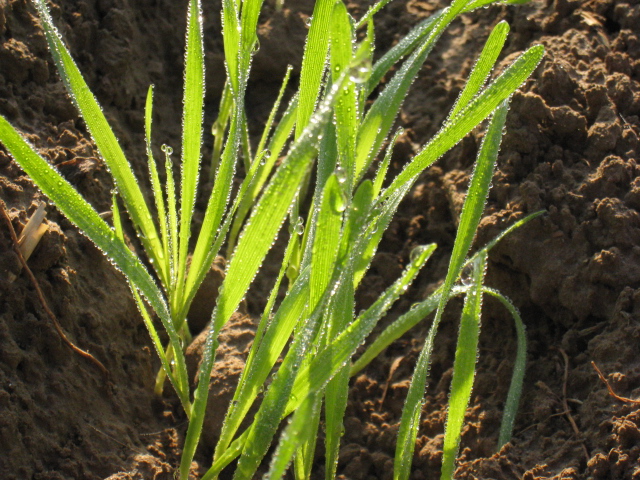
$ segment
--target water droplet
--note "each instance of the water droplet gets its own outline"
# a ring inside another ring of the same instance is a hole
[[[367,59],[351,69],[349,75],[350,80],[357,84],[363,83],[367,81],[370,75],[371,69],[372,67],[370,59]]]
[[[470,264],[468,264],[464,266],[460,275],[460,280],[462,284],[466,286],[470,286],[472,284],[472,280],[473,266]]]
[[[309,28],[311,25],[313,18],[312,16],[311,16],[307,18],[305,22],[306,27]]]
[[[413,263],[417,262],[419,258],[428,247],[427,245],[420,245],[413,248],[410,253],[410,261]]]
[[[259,40],[256,40],[254,44],[252,49],[251,54],[254,55],[258,53],[260,49],[260,44]]]
[[[165,144],[164,143],[161,147],[161,149],[165,154],[169,156],[172,155],[173,151],[172,147],[169,146]]]

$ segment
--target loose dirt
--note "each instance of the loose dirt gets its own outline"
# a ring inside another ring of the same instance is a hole
[[[640,479],[640,411],[638,404],[614,400],[590,363],[595,361],[617,395],[640,398],[640,167],[637,160],[640,131],[640,4],[637,0],[534,1],[524,6],[487,8],[454,22],[422,69],[398,121],[406,130],[393,156],[393,174],[436,132],[459,92],[492,25],[505,18],[512,28],[501,67],[533,43],[545,44],[547,55],[533,76],[513,98],[493,187],[476,241],[479,247],[524,214],[544,209],[547,214],[504,239],[491,253],[487,283],[509,296],[519,308],[528,330],[529,348],[524,392],[512,442],[496,453],[497,436],[516,346],[512,321],[497,303],[486,300],[477,377],[463,435],[457,479]],[[108,382],[94,365],[71,352],[61,341],[20,266],[4,224],[0,228],[0,477],[7,479],[172,479],[187,425],[175,397],[152,394],[158,362],[125,281],[94,246],[54,209],[48,206],[48,231],[28,263],[67,336],[102,361],[111,374]],[[155,142],[179,146],[185,2],[161,0],[53,0],[53,15],[89,84],[103,106],[140,179],[146,177],[142,114],[148,84],[156,84]],[[26,0],[0,2],[0,112],[24,134],[100,212],[109,210],[111,180],[58,78],[32,5]],[[397,277],[415,245],[436,242],[440,247],[428,267],[384,321],[384,325],[435,289],[444,276],[465,191],[481,135],[476,131],[421,177],[394,220],[358,296],[359,307],[365,307]],[[338,471],[342,479],[391,479],[397,427],[410,376],[430,321],[426,320],[393,344],[352,382]],[[264,122],[288,63],[297,75],[311,1],[286,2],[281,14],[267,4],[260,20],[260,50],[255,59],[247,102],[252,129]],[[412,471],[412,480],[439,478],[444,421],[457,326],[455,304],[447,312],[438,337]],[[253,324],[273,273],[267,269],[235,322],[225,333],[231,365],[219,360],[211,383],[220,382],[220,399],[228,398],[228,377],[236,378]],[[24,174],[0,149],[0,195],[9,208],[14,227],[20,231],[42,196]],[[442,2],[396,0],[380,14],[376,43],[383,52],[420,20],[446,5]],[[206,2],[207,126],[214,120],[224,77],[218,2]],[[193,466],[194,478],[209,461],[211,447],[204,447]],[[356,17],[366,10],[368,2],[354,2],[348,6]],[[324,478],[321,449],[312,478]],[[205,159],[212,138],[205,137]],[[198,201],[200,216],[206,198]]]

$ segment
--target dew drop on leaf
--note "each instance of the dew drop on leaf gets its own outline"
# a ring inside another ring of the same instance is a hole
[[[460,275],[460,280],[462,284],[466,286],[470,286],[472,283],[471,277],[472,279],[473,268],[471,264],[468,264],[464,266]]]
[[[410,261],[413,263],[417,262],[420,257],[424,251],[429,247],[425,245],[420,245],[413,248],[410,253]]]

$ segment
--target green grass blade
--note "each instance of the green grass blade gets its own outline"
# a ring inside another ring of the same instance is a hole
[[[368,97],[380,83],[385,74],[400,60],[408,55],[421,45],[424,39],[429,35],[439,19],[442,17],[443,9],[422,21],[417,25],[393,47],[386,52],[373,66],[370,76],[366,83],[365,91]]]
[[[394,480],[401,479],[407,479],[409,476],[422,407],[424,403],[424,389],[426,385],[426,379],[429,364],[430,354],[433,349],[434,341],[439,319],[437,315],[429,331],[422,351],[415,368],[403,410],[402,415],[396,448],[394,462]],[[428,354],[422,355],[427,350]]]
[[[488,195],[502,138],[502,133],[506,120],[508,109],[508,101],[504,101],[495,112],[488,127],[478,154],[467,195],[464,202],[457,233],[447,275],[444,284],[444,294],[441,300],[441,306],[444,306],[448,292],[459,275],[472,244]]]
[[[470,1],[463,11],[467,12],[483,7],[485,7],[493,3],[497,3],[496,0],[474,0]],[[531,0],[506,0],[503,2],[499,2],[507,5],[522,4],[529,2]]]
[[[357,189],[353,197],[349,206],[348,213],[343,232],[341,250],[339,256],[340,262],[344,261],[350,253],[351,248],[357,244],[358,238],[366,229],[364,224],[367,220],[367,213],[371,206],[374,196],[372,182],[368,179],[363,181]]]
[[[324,293],[330,282],[332,277],[340,243],[340,232],[342,224],[342,214],[345,209],[345,202],[344,193],[337,176],[333,173],[326,183],[321,201],[314,238],[313,251],[311,262],[310,295],[308,307],[309,312],[314,310]]]
[[[426,166],[430,165],[459,141],[479,123],[488,116],[521,85],[536,67],[544,54],[544,48],[541,44],[529,49],[514,61],[504,72],[473,100],[454,118],[439,131],[436,135],[394,180],[390,186],[382,193],[385,197],[401,185],[408,182],[412,183]]]
[[[117,196],[115,192],[112,192],[112,212],[113,228],[117,238],[118,238],[124,243],[125,239],[118,205],[117,200]]]
[[[152,189],[158,216],[160,231],[165,262],[161,267],[163,272],[162,277],[166,283],[165,285],[169,284],[168,279],[170,278],[169,245],[167,222],[163,191],[159,177],[156,162],[151,149],[152,141],[153,96],[153,84],[148,90],[145,106],[145,142]]]
[[[190,0],[187,16],[187,31],[185,61],[185,73],[182,126],[182,148],[179,241],[177,245],[178,251],[178,263],[176,267],[178,274],[178,282],[184,281],[191,228],[191,223],[195,202],[200,163],[202,136],[202,128],[204,101],[204,56],[202,16],[200,0]]]
[[[163,144],[161,149],[165,156],[165,187],[167,199],[168,216],[167,220],[168,226],[167,256],[169,265],[169,279],[165,287],[169,298],[169,304],[173,315],[172,320],[176,326],[179,318],[175,316],[175,306],[179,292],[177,287],[178,279],[178,254],[179,234],[176,192],[173,169],[173,164],[171,158],[173,151],[171,147]],[[164,389],[165,375],[164,369],[158,371],[154,390],[157,395],[161,395]],[[166,353],[167,357],[171,359],[173,355],[173,348],[169,347]]]
[[[517,310],[510,301],[499,292],[484,286],[482,291],[495,297],[508,309],[514,319],[518,340],[518,344],[513,374],[503,416],[498,444],[498,450],[510,440],[521,394],[524,376],[526,360],[526,340],[525,327]],[[410,311],[403,315],[380,334],[374,342],[352,366],[350,376],[355,375],[392,342],[400,337],[416,324],[427,316],[435,311],[438,305],[442,288],[440,288],[427,299],[412,307]],[[513,225],[503,232],[496,240],[500,239],[512,230],[537,217],[539,213],[527,217]],[[477,261],[480,255],[487,255],[488,249],[497,243],[493,241],[472,257],[472,261]],[[449,297],[464,293],[470,288],[468,287],[454,287]]]
[[[343,420],[347,405],[347,400],[349,389],[349,365],[344,365],[334,377],[328,383],[325,393],[325,479],[330,480],[335,478],[341,439],[344,432]],[[344,262],[344,270],[337,288],[337,292],[331,300],[328,309],[327,320],[328,333],[327,338],[329,343],[333,341],[344,331],[354,319],[355,295],[353,277],[353,262]],[[358,211],[352,210],[353,215]]]
[[[240,46],[240,39],[241,31],[236,0],[223,0],[222,5],[222,23],[223,43],[225,55],[225,61],[227,72],[227,78],[235,98],[238,98],[240,90],[238,66]]]
[[[240,2],[232,0],[223,0],[223,38],[227,71],[227,77],[230,82],[236,104],[244,101],[244,93],[249,74],[252,55],[256,52],[259,47],[256,30],[259,14],[263,0],[247,0]]]
[[[231,253],[235,247],[236,241],[248,213],[253,206],[260,192],[267,181],[292,131],[295,124],[297,100],[294,98],[280,120],[269,142],[268,147],[265,153],[264,162],[258,166],[255,179],[251,184],[247,193],[239,206],[229,236],[227,252]]]
[[[334,0],[317,0],[315,3],[302,61],[298,99],[298,105],[295,137],[298,138],[308,123],[316,106],[317,99],[319,95],[325,66],[329,42],[331,13],[334,5]]]
[[[201,480],[212,480],[217,479],[220,472],[240,455],[250,432],[250,429],[247,429],[237,438],[231,444],[224,452],[220,458],[216,460],[202,478]]]
[[[304,314],[308,296],[308,270],[302,273],[291,289],[266,330],[262,339],[250,353],[251,360],[247,362],[233,400],[227,413],[216,449],[214,460],[216,461],[223,456],[227,448],[237,431],[276,362],[282,353],[296,325]]]
[[[326,348],[317,353],[310,364],[302,367],[296,379],[291,398],[287,406],[286,413],[293,411],[310,391],[317,391],[324,387],[327,383],[346,363],[366,337],[372,330],[377,322],[406,289],[435,249],[435,245],[417,247],[409,265],[398,280],[381,295],[372,306],[364,312],[332,341]]]
[[[296,450],[299,446],[303,438],[308,435],[309,430],[314,431],[313,429],[309,429],[309,418],[314,418],[317,414],[317,406],[319,402],[316,395],[310,395],[302,404],[296,412],[282,434],[268,472],[265,478],[271,480],[281,479],[284,475],[289,465]],[[310,478],[305,471],[302,478]],[[296,476],[297,480],[302,477]],[[313,461],[313,457],[309,460]]]
[[[191,301],[210,267],[217,252],[210,248],[218,235],[220,225],[227,206],[240,143],[241,131],[239,124],[241,114],[238,109],[243,106],[236,104],[234,113],[231,119],[229,138],[227,140],[220,165],[216,174],[216,178],[213,189],[209,198],[201,230],[192,257],[191,263],[182,297],[182,305],[180,309],[180,318],[185,314]]]
[[[199,383],[194,396],[193,414],[187,434],[181,465],[181,478],[187,478],[191,462],[200,436],[208,395],[208,381],[214,358],[217,334],[237,308],[272,244],[276,235],[285,219],[300,187],[300,183],[305,176],[310,166],[309,160],[316,152],[319,133],[323,130],[331,115],[336,93],[341,84],[337,83],[301,136],[291,149],[285,160],[276,171],[257,204],[239,240],[233,256],[230,261],[224,282],[221,288],[209,335],[200,368],[199,378],[207,380]]]
[[[239,241],[229,265],[218,303],[218,316],[216,320],[224,324],[235,310],[245,294],[250,283],[271,246],[272,242],[286,217],[300,187],[300,183],[307,173],[310,166],[309,159],[317,153],[318,138],[330,117],[336,93],[341,87],[341,83],[336,83],[332,91],[327,97],[312,120],[275,173],[254,209]]]
[[[248,124],[246,116],[246,112],[243,111],[242,118],[241,128],[242,132],[241,142],[242,150],[242,158],[244,165],[245,171],[247,171],[251,168],[251,164],[253,157],[251,148],[248,128]]]
[[[321,390],[348,360],[358,347],[372,330],[377,322],[393,303],[406,289],[435,249],[435,244],[421,249],[413,256],[411,263],[401,277],[365,312],[339,335],[328,347],[317,353],[312,362],[302,366],[295,382],[296,386],[291,393],[285,411],[278,405],[283,416],[293,412],[308,395]],[[231,462],[242,448],[249,442],[249,436],[252,432],[251,427],[241,435],[217,458],[212,467],[203,479],[209,480],[219,473],[221,469]],[[295,348],[299,348],[298,341],[301,335],[296,335],[290,351],[294,352],[290,358],[289,353],[270,389],[277,381],[282,384],[277,388],[283,388],[283,382],[290,382],[293,371],[282,370],[286,364],[296,363],[291,359],[295,353]],[[303,277],[308,270],[304,270],[296,284],[303,289],[307,282]],[[321,310],[317,309],[310,321],[317,321],[312,318],[318,315]],[[268,345],[265,335],[262,345]],[[334,366],[331,370],[327,372],[327,366]],[[257,417],[253,425],[261,421]],[[257,356],[255,363],[259,363]],[[276,421],[274,428],[278,426]]]
[[[257,204],[241,236],[228,268],[227,275],[218,304],[220,322],[225,322],[237,307],[270,247],[286,216],[309,166],[308,160],[315,154],[315,144],[319,127],[327,121],[325,110],[316,123],[311,125],[297,143],[274,175]]]
[[[371,207],[365,220],[366,228],[364,234],[359,237],[354,249],[355,266],[354,277],[354,286],[358,285],[369,267],[384,233],[391,221],[401,201],[410,190],[410,185],[407,185],[395,191],[387,198],[385,202],[381,203],[379,197]]]
[[[399,338],[411,328],[419,322],[435,311],[439,302],[442,289],[440,288],[425,300],[416,304],[407,312],[400,317],[385,329],[353,364],[351,368],[350,375],[352,376],[358,373],[394,341]]]
[[[336,474],[340,445],[340,441],[344,432],[344,425],[343,421],[347,405],[349,389],[349,366],[346,365],[330,380],[326,388],[325,397],[325,422],[326,426],[325,431],[325,480],[331,480],[336,478]]]
[[[15,160],[45,195],[55,203],[58,209],[104,252],[123,273],[132,284],[139,289],[147,301],[158,315],[169,336],[170,342],[179,348],[180,340],[174,327],[165,301],[161,292],[148,272],[139,260],[99,215],[59,173],[40,156],[4,118],[0,116],[0,139]],[[181,352],[176,358],[176,376],[171,376],[176,391],[187,411],[189,404],[189,385],[184,357]]]
[[[442,32],[459,13],[466,3],[466,0],[454,0],[451,6],[445,9],[420,45],[398,71],[374,103],[367,113],[359,131],[357,140],[358,150],[356,156],[356,165],[363,165],[362,171],[366,171],[380,149],[394,122],[397,114],[410,86],[429,53]]]
[[[352,324],[340,334],[332,344],[314,357],[311,363],[303,365],[295,381],[295,386],[292,392],[287,386],[287,397],[288,403],[284,411],[281,403],[274,403],[263,407],[272,413],[276,405],[282,416],[292,412],[309,393],[320,391],[345,363],[372,329],[377,321],[397,298],[405,291],[408,284],[414,279],[421,267],[435,249],[435,245],[420,250],[419,254],[415,255],[411,264],[400,279],[376,302]],[[294,368],[295,364],[300,361],[289,356],[294,354],[289,353],[270,389],[278,382],[278,389],[283,388],[291,381],[290,377],[294,372],[285,368]],[[231,460],[230,453],[226,452],[217,459],[212,468],[217,471]],[[294,336],[294,345],[289,350],[294,352],[299,338],[308,338],[308,334],[304,335],[300,332]],[[245,432],[239,439],[244,443],[250,443],[249,433]],[[254,421],[254,428],[262,428],[260,424],[261,420],[257,417]],[[312,316],[310,322],[317,321],[312,319],[318,316],[321,310],[317,309]],[[233,448],[236,452],[239,447],[237,443]],[[273,396],[279,398],[280,390]],[[277,426],[272,418],[273,429]],[[275,402],[275,398],[269,401]]]
[[[128,212],[134,224],[141,231],[141,240],[148,255],[155,265],[162,265],[164,262],[162,246],[149,210],[133,172],[120,146],[103,113],[62,41],[58,32],[54,25],[44,0],[33,0],[38,11],[51,52],[62,79],[68,91],[83,117],[100,154],[106,163],[111,173]],[[158,273],[162,276],[162,269],[158,268]]]
[[[233,113],[233,107],[234,101],[229,81],[227,81],[224,86],[222,95],[220,100],[218,116],[212,126],[211,131],[214,138],[213,142],[211,163],[209,177],[209,181],[214,181],[216,172],[219,167],[226,132],[230,118]]]
[[[440,287],[426,299],[413,305],[411,309],[400,317],[386,328],[354,363],[352,366],[350,376],[355,375],[393,342],[399,338],[418,323],[435,311],[439,303],[442,287]],[[507,228],[489,242],[484,247],[471,257],[468,263],[474,261],[479,254],[483,252],[487,252],[492,248],[503,238],[514,230],[521,227],[530,221],[544,213],[545,212],[535,212],[519,220]],[[466,289],[461,290],[460,287],[454,287],[450,296],[462,294]]]
[[[277,428],[285,414],[285,408],[292,395],[292,388],[296,375],[313,339],[316,337],[324,310],[324,302],[320,302],[316,309],[297,330],[288,352],[270,386],[269,387],[251,426],[233,480],[248,480],[252,479],[262,459],[266,453],[276,432]],[[301,397],[301,401],[305,399]]]
[[[243,0],[241,4],[241,54],[240,69],[238,73],[245,82],[248,77],[251,57],[259,48],[257,32],[257,24],[263,0]]]
[[[237,194],[231,207],[228,211],[222,224],[215,233],[216,236],[215,241],[205,252],[206,256],[202,262],[197,264],[200,267],[194,267],[195,262],[192,261],[192,268],[204,278],[207,272],[206,265],[210,265],[214,257],[219,253],[222,246],[227,238],[227,234],[232,223],[237,221],[238,217],[238,208],[248,203],[247,198],[255,193],[255,185],[264,165],[263,158],[269,152],[263,151],[255,160],[251,166]],[[178,315],[178,318],[184,318],[194,297],[197,290],[195,288],[189,290],[188,295],[182,297],[182,309]],[[199,285],[197,277],[193,284],[197,287]],[[233,245],[229,240],[228,245]],[[225,162],[226,166],[230,163]]]
[[[211,247],[227,205],[239,146],[242,144],[246,126],[244,110],[244,94],[249,73],[252,56],[258,44],[256,29],[259,14],[263,0],[247,0],[241,3],[240,19],[238,16],[237,3],[232,0],[224,0],[223,5],[223,36],[228,75],[233,92],[235,109],[229,130],[230,134],[223,154],[223,158],[217,173],[213,191],[209,200],[203,224],[192,259],[191,268],[187,277],[185,288],[181,296],[184,300],[180,310],[180,316],[186,314],[187,306],[208,270],[213,259]],[[249,142],[243,142],[247,147]]]
[[[378,2],[371,6],[362,18],[358,21],[356,25],[356,29],[360,29],[372,19],[374,15],[387,5],[392,0],[379,0]]]
[[[165,375],[169,377],[171,383],[176,383],[170,362],[166,354],[160,338],[146,306],[139,293],[138,290],[132,282],[128,281],[129,286],[139,311],[143,318],[143,321],[148,331],[155,349],[160,359]],[[125,241],[123,229],[116,196],[114,193],[112,204],[113,223],[116,236],[124,243]],[[183,407],[186,411],[189,407],[189,403],[183,403]],[[185,400],[183,395],[180,400]]]
[[[459,276],[467,254],[471,246],[487,197],[497,156],[508,109],[508,103],[504,101],[496,111],[489,125],[479,152],[468,192],[463,207],[459,227],[435,318],[417,362],[403,409],[399,432],[394,465],[394,478],[404,480],[409,477],[422,405],[424,401],[424,395],[431,354],[442,313],[447,302],[454,282]]]
[[[354,184],[356,174],[355,155],[355,146],[358,124],[357,119],[356,86],[352,80],[346,82],[335,107],[335,111],[337,146],[339,162],[346,174],[346,191],[351,192]],[[336,79],[351,67],[353,52],[353,34],[350,21],[350,17],[344,4],[340,1],[335,3],[331,20],[331,45],[330,62],[332,79]]]
[[[285,301],[289,299],[298,299],[304,302],[298,302],[300,307],[306,306],[308,310],[316,308],[328,285],[338,249],[341,220],[341,216],[344,206],[341,187],[335,174],[327,180],[318,218],[318,231],[322,233],[317,238],[322,240],[315,243],[311,277],[308,281],[310,286],[307,295],[296,295],[297,290],[292,291]],[[226,433],[236,429],[241,419],[249,408],[258,389],[274,363],[283,347],[301,312],[296,314],[293,310],[283,305],[279,312],[284,312],[287,317],[284,322],[279,318],[275,318],[272,322],[274,328],[268,331],[264,339],[266,350],[260,349],[253,364],[260,371],[247,373],[251,383],[243,386],[242,392],[237,393],[237,402],[232,408],[233,410],[225,423]],[[305,471],[308,465],[301,460],[302,470]],[[229,433],[224,438],[224,443],[228,443]],[[309,449],[311,439],[307,439],[306,445]],[[298,286],[305,284],[297,281]],[[306,283],[306,277],[300,279]],[[250,464],[252,460],[244,460]],[[241,240],[238,249],[243,244]],[[267,415],[276,415],[272,412]]]
[[[267,144],[267,141],[271,132],[274,120],[279,109],[290,79],[291,73],[293,69],[292,65],[288,65],[286,72],[277,97],[270,112],[269,116],[263,130],[263,132],[256,150],[258,156],[262,152]]]
[[[517,221],[513,224],[501,232],[484,246],[483,249],[488,251],[492,248],[506,236],[513,231],[523,226],[538,217],[547,213],[546,210],[542,210],[529,214]]]
[[[322,134],[318,155],[316,179],[311,209],[305,224],[301,216],[298,220],[304,228],[304,231],[301,243],[302,252],[301,253],[302,259],[297,265],[291,264],[292,270],[299,270],[310,265],[312,257],[317,223],[317,219],[319,214],[326,184],[329,178],[340,171],[337,161],[336,133],[334,123],[329,123]],[[294,209],[291,214],[293,219],[299,213]],[[341,180],[345,179],[342,171],[341,173]],[[295,277],[290,277],[290,281],[295,280]],[[309,182],[310,178],[305,179]]]
[[[513,304],[510,300],[500,293],[492,289],[486,288],[482,291],[496,297],[510,313],[514,320],[517,337],[517,350],[513,373],[507,398],[504,409],[497,448],[499,450],[510,441],[512,434],[516,415],[518,408],[523,385],[526,363],[527,340],[525,327],[517,308]]]
[[[173,151],[171,147],[164,145],[161,148],[165,156],[165,173],[166,181],[165,185],[167,197],[168,213],[169,235],[168,249],[170,262],[170,287],[171,293],[175,294],[176,290],[178,259],[178,251],[179,233],[176,193],[171,155]],[[171,302],[176,302],[173,298]]]
[[[466,411],[470,400],[477,360],[482,306],[482,288],[486,267],[487,257],[485,252],[474,263],[474,268],[471,279],[472,285],[466,296],[460,322],[451,387],[449,398],[443,448],[443,462],[441,472],[441,480],[452,480],[455,467],[455,462],[459,449],[462,428]]]
[[[294,228],[290,228],[289,234],[291,236],[284,255],[280,270],[277,277],[262,315],[261,320],[253,341],[251,350],[245,364],[245,370],[249,370],[255,356],[261,344],[264,335],[270,322],[270,320],[273,316],[273,311],[279,292],[282,281],[286,273],[286,268],[289,262],[291,256],[294,252],[296,243],[294,240],[300,234]],[[268,341],[267,345],[273,344]]]
[[[375,27],[373,21],[369,21],[365,37],[358,45],[354,55],[352,67],[352,75],[358,85],[357,92],[357,118],[358,126],[362,122],[365,107],[367,104],[367,98],[370,92],[366,91],[366,86],[371,74],[375,53]]]
[[[399,128],[394,135],[389,143],[385,156],[383,160],[380,164],[377,171],[373,186],[374,197],[378,197],[383,185],[390,163],[392,157],[393,149],[397,141],[398,137],[402,135],[405,131],[401,128]]]
[[[298,445],[294,458],[294,475],[297,480],[311,480],[311,471],[315,458],[316,445],[319,434],[321,409],[322,405],[322,398],[312,395],[308,399],[313,402],[310,413],[305,405],[300,405],[302,410],[301,415],[304,415],[305,421],[302,428],[297,428],[297,434],[294,440]],[[275,452],[274,461],[284,464],[283,460],[279,456],[285,456],[283,452]],[[280,438],[280,442],[287,442],[287,438]],[[297,411],[293,417],[292,422],[299,422],[295,418]],[[290,434],[289,439],[293,438]]]
[[[449,116],[449,120],[461,111],[477,94],[484,85],[490,73],[493,68],[506,40],[509,30],[509,24],[505,21],[500,21],[491,32],[475,65],[464,88],[451,111]]]

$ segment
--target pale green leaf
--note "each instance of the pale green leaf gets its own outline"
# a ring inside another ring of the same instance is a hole
[[[470,401],[477,359],[482,306],[482,288],[486,268],[487,256],[485,251],[474,263],[473,271],[470,278],[471,286],[466,296],[459,327],[452,379],[448,405],[443,448],[443,457],[441,473],[441,480],[452,480],[456,462],[465,415]]]
[[[201,154],[203,112],[204,104],[204,50],[202,32],[202,16],[200,0],[190,0],[187,16],[187,35],[186,42],[182,128],[182,153],[180,195],[179,234],[178,251],[177,277],[179,283],[183,283],[186,270],[187,258],[191,233],[191,223],[195,202]],[[180,284],[178,291],[183,290]]]
[[[330,24],[331,14],[335,0],[317,0],[315,3],[303,56],[300,78],[300,84],[298,96],[298,105],[296,125],[296,138],[302,133],[314,111],[319,94],[326,61],[331,28]]]

